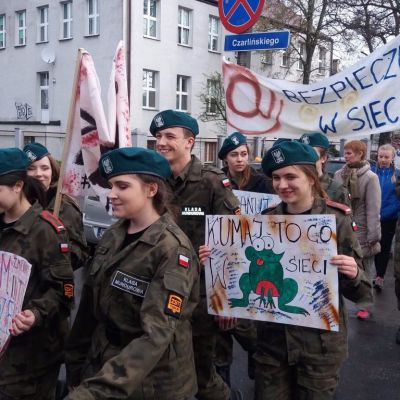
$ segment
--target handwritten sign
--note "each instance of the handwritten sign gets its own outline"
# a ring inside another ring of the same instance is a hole
[[[400,96],[397,90],[400,80],[400,35],[391,41],[349,68],[324,80],[307,85],[285,80],[271,79],[253,72],[239,65],[226,61],[223,64],[224,82],[226,97],[227,134],[238,131],[248,135],[267,135],[298,138],[305,132],[320,131],[334,138],[368,135],[400,129]]]
[[[260,214],[264,210],[280,203],[281,201],[278,195],[277,195],[237,190],[233,190],[234,195],[237,197],[240,202],[241,213],[245,215],[253,215]]]
[[[10,336],[9,331],[11,326],[11,322],[15,315],[21,311],[24,298],[30,275],[31,265],[26,259],[12,253],[0,251],[0,354],[5,350]]]
[[[207,216],[206,227],[206,244],[211,248],[211,255],[205,266],[208,312],[215,315],[227,316],[318,328],[333,331],[339,331],[339,316],[338,277],[337,268],[329,262],[330,258],[337,254],[336,227],[335,217],[331,215],[263,215],[243,216]]]

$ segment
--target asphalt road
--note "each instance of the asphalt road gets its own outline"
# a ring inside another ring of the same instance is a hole
[[[353,303],[348,302],[349,336],[349,357],[345,362],[342,368],[339,386],[334,400],[400,400],[400,345],[395,344],[395,335],[400,324],[400,313],[397,309],[397,303],[394,292],[393,268],[390,264],[385,279],[385,285],[383,291],[379,294],[375,292],[375,303],[371,319],[367,321],[360,321],[355,316],[356,309]],[[244,400],[253,400],[253,382],[247,378],[247,357],[239,345],[236,345],[234,362],[231,373],[231,379],[234,388],[238,388],[242,391]]]

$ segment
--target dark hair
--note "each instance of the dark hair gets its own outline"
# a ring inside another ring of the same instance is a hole
[[[46,194],[45,189],[42,183],[36,179],[32,177],[28,176],[26,171],[16,171],[0,176],[0,184],[5,186],[12,187],[19,181],[23,181],[23,193],[26,198],[31,205],[36,201],[38,201],[42,207],[46,207]]]
[[[319,156],[320,160],[321,158],[326,156],[327,158],[326,162],[329,158],[329,154],[328,149],[322,148],[323,147],[318,147],[319,151]],[[322,172],[325,173],[326,163],[322,163]]]
[[[195,144],[195,134],[194,136],[193,132],[186,128],[182,128],[183,130],[184,135],[185,139],[192,137],[194,140],[193,144],[191,148],[191,152],[192,151]]]
[[[323,190],[319,180],[318,173],[316,167],[317,166],[311,165],[302,164],[300,165],[295,165],[298,167],[303,171],[310,180],[314,181],[313,190],[312,188],[314,197],[324,198],[328,198],[328,196],[324,190]]]
[[[137,174],[137,176],[143,183],[147,184],[156,183],[158,188],[157,187],[157,192],[153,199],[153,203],[154,207],[159,215],[163,215],[164,213],[169,212],[173,217],[176,221],[178,214],[178,208],[173,202],[173,195],[166,183],[162,178],[153,175],[145,174]]]

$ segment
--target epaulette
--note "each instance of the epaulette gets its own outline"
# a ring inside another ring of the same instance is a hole
[[[81,209],[78,203],[75,199],[70,196],[66,194],[63,194],[62,196],[62,200],[63,200],[67,203],[72,205],[79,211],[81,211]]]
[[[350,215],[351,213],[351,209],[350,207],[346,205],[341,203],[335,202],[329,199],[326,199],[325,201],[327,205],[333,208],[339,209],[346,215]]]
[[[266,215],[273,211],[277,207],[279,203],[278,204],[270,207],[261,211],[262,216],[263,215]]]
[[[204,171],[211,172],[218,175],[225,175],[225,173],[220,169],[212,165],[204,164],[206,165],[202,165],[202,170]]]
[[[61,233],[65,231],[65,228],[62,222],[53,214],[47,210],[43,210],[40,215],[42,219],[43,219],[49,223],[54,229],[57,233]]]

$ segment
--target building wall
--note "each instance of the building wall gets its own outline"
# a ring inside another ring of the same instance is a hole
[[[131,121],[134,139],[137,145],[146,146],[149,138],[148,129],[151,120],[157,111],[169,108],[176,109],[176,80],[178,74],[190,77],[189,112],[196,118],[200,113],[200,103],[197,97],[206,81],[205,75],[221,69],[221,52],[208,52],[208,19],[210,14],[218,16],[217,2],[196,0],[159,0],[159,35],[156,40],[143,37],[143,0],[130,0],[131,15],[127,15],[129,0],[99,0],[100,35],[86,37],[87,0],[73,0],[73,38],[68,40],[60,40],[61,18],[61,1],[49,1],[49,37],[47,43],[37,43],[38,8],[47,4],[40,0],[15,0],[0,2],[0,14],[6,14],[6,48],[0,50],[0,83],[3,93],[0,97],[0,146],[9,145],[14,129],[18,127],[28,133],[29,139],[43,142],[58,159],[61,155],[60,141],[66,129],[74,70],[78,48],[83,47],[92,55],[102,88],[102,99],[105,107],[111,64],[118,41],[124,39],[129,43],[126,35],[130,27],[130,66]],[[150,69],[159,72],[157,108],[153,110],[142,109],[142,85],[143,69]],[[191,45],[187,47],[177,44],[178,30],[178,5],[191,10],[192,22]],[[38,72],[49,72],[49,124],[41,124]],[[15,12],[26,9],[27,41],[25,46],[15,46]],[[216,142],[215,130],[210,122],[206,124],[199,122],[201,134],[194,151],[202,157],[205,140]],[[45,63],[40,55],[44,49],[55,54],[55,63]],[[22,112],[28,107],[30,111],[28,118],[18,117],[15,103],[20,103]]]

